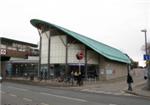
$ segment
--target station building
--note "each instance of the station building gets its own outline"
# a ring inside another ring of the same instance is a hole
[[[16,40],[8,38],[0,37],[0,75],[2,75],[4,79],[6,76],[17,77],[21,77],[25,74],[23,73],[30,73],[34,72],[35,74],[37,73],[38,61],[39,52],[37,46],[38,48],[38,45],[21,41]]]
[[[66,75],[70,75],[72,71],[80,70],[82,74],[83,77],[87,79],[92,78],[96,78],[100,80],[106,80],[113,79],[121,77],[126,76],[128,71],[128,68],[131,62],[128,56],[124,53],[117,49],[97,41],[67,29],[60,26],[36,19],[33,19],[29,22],[38,30],[40,38],[40,51],[38,75],[40,76],[40,74],[44,72],[49,76],[47,77],[57,78],[63,75],[68,76]],[[77,59],[77,54],[81,54],[83,56],[81,60]]]

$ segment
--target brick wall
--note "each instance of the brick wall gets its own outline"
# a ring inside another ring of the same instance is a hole
[[[114,79],[126,76],[127,74],[127,64],[114,61],[109,60],[101,56],[100,59],[100,79],[103,80],[107,80]]]

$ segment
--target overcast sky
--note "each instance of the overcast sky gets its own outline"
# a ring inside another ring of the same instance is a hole
[[[143,61],[143,56],[144,52],[140,50],[143,44],[144,46],[144,34],[139,30],[144,29],[148,29],[147,36],[150,42],[150,0],[0,0],[0,37],[5,37],[9,38],[23,41],[37,44],[39,40],[38,32],[30,23],[30,19],[40,19],[54,24],[59,25],[68,29],[84,35],[116,48],[128,54],[132,58],[136,61]]]

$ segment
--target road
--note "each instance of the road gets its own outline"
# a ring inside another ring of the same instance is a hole
[[[91,93],[78,91],[66,89],[53,88],[49,88],[40,86],[36,86],[28,85],[14,83],[4,82],[6,83],[2,83],[1,89],[0,94],[1,92],[1,105],[150,105],[150,99],[142,98],[144,97],[130,96],[117,95],[99,94]]]

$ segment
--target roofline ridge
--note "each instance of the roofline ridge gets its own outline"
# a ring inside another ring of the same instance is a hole
[[[48,22],[37,19],[33,19],[29,22],[31,22],[31,24],[37,28],[39,28],[35,25],[40,24],[44,24],[48,25],[49,29],[50,27],[54,27],[62,31],[78,40],[87,46],[94,50],[98,53],[104,56],[109,59],[117,61],[121,60],[119,61],[121,62],[128,63],[130,62],[128,58],[130,58],[126,56],[125,53],[124,53],[120,50],[116,48],[103,43],[88,37],[78,33],[65,28],[58,25],[53,24]],[[106,53],[103,51],[92,45],[95,44],[93,43],[98,44],[104,46],[105,50],[108,51],[106,50],[111,51],[111,50],[113,51],[114,49],[114,53],[120,54],[118,55],[123,57],[114,56],[108,53]],[[88,40],[91,41],[89,44]],[[87,40],[85,40],[86,38]],[[124,58],[126,59],[123,59]]]

